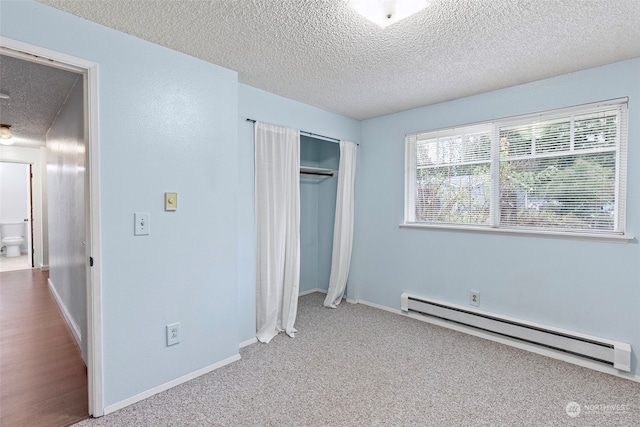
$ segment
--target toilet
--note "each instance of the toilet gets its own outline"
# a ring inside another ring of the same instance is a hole
[[[5,251],[5,257],[9,258],[13,257],[17,257],[21,255],[21,246],[24,242],[24,222],[20,223],[14,223],[0,224],[1,246],[6,248]]]

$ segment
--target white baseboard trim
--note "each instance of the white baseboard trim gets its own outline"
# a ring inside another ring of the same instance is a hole
[[[299,293],[299,296],[302,296],[317,292],[323,293],[326,294],[327,292],[327,290],[319,288],[315,288],[313,289],[307,290]]]
[[[49,269],[49,265],[47,265],[41,264],[40,266],[40,270],[43,271],[48,271]]]
[[[239,348],[243,348],[258,342],[257,338],[255,337],[240,343],[239,346]]]
[[[576,365],[636,382],[640,382],[640,375],[636,375],[620,371],[612,367],[605,366],[597,362],[588,360],[583,358],[559,351],[539,346],[485,331],[437,318],[413,313],[404,313],[400,310],[391,308],[359,299],[359,303],[393,313],[398,314],[428,323],[465,333],[471,335],[528,351]]]
[[[358,300],[358,303],[365,305],[382,310],[397,314],[404,314],[399,310],[388,307],[374,303],[363,300]]]
[[[82,337],[81,331],[80,329],[72,317],[57,291],[54,286],[50,278],[48,280],[48,286],[58,306],[71,330],[78,345],[81,349]]]
[[[111,405],[106,406],[104,409],[104,415],[111,413],[148,398],[154,395],[201,376],[222,367],[241,359],[240,356],[241,355],[237,354],[226,359],[193,372],[173,380],[160,385]]]

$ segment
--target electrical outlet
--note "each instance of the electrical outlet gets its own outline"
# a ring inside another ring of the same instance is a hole
[[[471,290],[470,293],[469,298],[470,296],[469,303],[470,305],[475,306],[479,306],[480,304],[480,292],[478,291]]]
[[[180,341],[180,323],[173,323],[175,324],[167,325],[166,328],[166,336],[167,346],[171,346],[179,343]]]

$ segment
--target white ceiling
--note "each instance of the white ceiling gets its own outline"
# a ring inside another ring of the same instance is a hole
[[[640,56],[640,0],[432,0],[430,6],[410,18],[383,29],[359,16],[348,6],[349,0],[176,0],[170,1],[38,0],[43,3],[115,29],[236,71],[242,83],[356,119],[365,119],[563,74]]]

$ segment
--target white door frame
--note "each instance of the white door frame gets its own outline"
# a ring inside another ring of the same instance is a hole
[[[0,53],[10,56],[79,73],[84,76],[85,94],[86,101],[84,110],[87,157],[87,181],[89,191],[85,191],[89,197],[85,199],[85,207],[87,227],[85,231],[86,250],[87,306],[87,358],[89,414],[95,417],[104,416],[103,387],[102,320],[101,299],[101,280],[99,186],[98,103],[98,65],[93,62],[30,44],[0,36]],[[93,257],[93,267],[89,267],[89,257]]]

